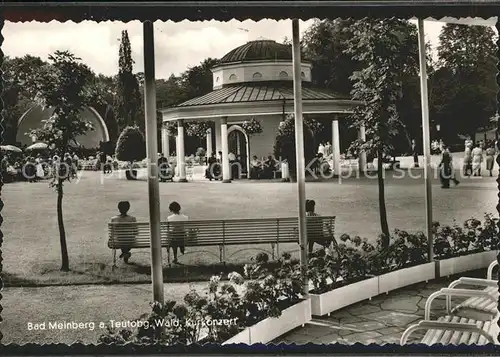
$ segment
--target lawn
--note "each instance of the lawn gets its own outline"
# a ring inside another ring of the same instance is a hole
[[[86,171],[78,182],[66,184],[63,205],[71,272],[60,273],[60,250],[56,214],[56,195],[46,182],[34,183],[16,183],[5,185],[1,193],[4,202],[2,230],[4,234],[3,253],[3,276],[5,284],[20,286],[50,284],[136,282],[150,282],[149,249],[133,250],[130,266],[121,262],[115,271],[111,270],[112,259],[111,250],[107,248],[107,221],[117,213],[116,205],[119,200],[129,200],[132,206],[131,213],[141,220],[148,220],[147,182],[143,181],[132,182],[116,178],[102,180],[99,173]],[[216,182],[160,183],[161,217],[169,216],[168,205],[173,199],[180,203],[184,212],[192,219],[209,219],[259,217],[288,217],[297,215],[297,189],[294,183],[268,182],[251,182],[244,180],[226,184]],[[366,237],[373,241],[379,232],[377,180],[366,178],[351,178],[341,181],[311,182],[306,184],[307,197],[317,200],[317,213],[337,216],[337,237],[344,233]],[[496,213],[497,193],[495,178],[486,177],[479,179],[464,179],[458,187],[442,191],[437,180],[433,181],[433,197],[434,220],[450,224],[455,218],[459,223],[471,217],[482,219],[485,212]],[[424,186],[423,179],[395,179],[389,173],[386,182],[386,200],[390,227],[413,231],[425,229]],[[226,269],[214,264],[218,259],[205,252],[190,248],[189,253],[179,258],[183,266],[165,270],[165,281],[189,280],[200,275],[206,276],[221,270],[233,270],[231,266]],[[243,248],[250,249],[233,255],[229,261],[239,264],[258,252],[255,246],[243,247],[228,247],[227,256]],[[280,251],[297,250],[295,243],[281,246]],[[203,249],[218,255],[218,247]]]

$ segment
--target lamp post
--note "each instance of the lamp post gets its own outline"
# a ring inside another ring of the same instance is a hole
[[[156,96],[154,54],[154,36],[153,23],[146,20],[143,24],[144,78],[145,88],[144,92],[145,102],[145,121],[146,141],[148,168],[148,189],[150,230],[151,234],[151,262],[153,293],[153,300],[162,304],[164,303],[164,292],[162,262],[162,253],[160,229],[160,217],[159,186],[157,161],[157,133],[156,110]]]
[[[302,100],[301,73],[300,35],[299,28],[299,19],[292,19],[292,38],[293,60],[293,87],[294,99],[295,131],[296,153],[296,168],[299,212],[299,233],[300,257],[302,280],[305,298],[307,298],[309,289],[307,275],[307,235],[305,201],[305,167],[304,148],[303,125]]]
[[[434,253],[433,249],[432,214],[432,183],[431,160],[431,152],[429,116],[428,94],[427,81],[427,71],[426,58],[424,24],[423,19],[418,19],[418,40],[419,54],[420,76],[421,97],[423,142],[425,188],[426,227],[426,231],[428,240],[428,256],[429,262],[432,262]]]

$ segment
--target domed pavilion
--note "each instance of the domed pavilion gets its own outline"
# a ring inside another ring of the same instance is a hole
[[[223,168],[229,153],[234,153],[243,167],[241,176],[245,177],[250,167],[250,158],[255,155],[260,158],[272,155],[277,130],[287,114],[294,112],[292,47],[269,40],[258,40],[249,42],[232,50],[224,56],[212,70],[213,76],[213,91],[207,94],[161,110],[164,122],[177,121],[178,127],[176,152],[179,159],[179,181],[186,181],[184,157],[184,122],[208,120],[215,122],[215,133],[207,132],[207,152],[222,152]],[[357,103],[347,97],[323,88],[315,88],[311,82],[312,63],[304,59],[301,63],[302,97],[303,115],[331,114],[332,124],[333,169],[337,171],[340,167],[339,128],[338,121],[350,114]],[[262,133],[248,136],[241,124],[253,118],[258,120],[262,127]],[[164,128],[162,132],[162,144],[164,154],[168,156],[168,131]],[[230,182],[230,173],[223,169],[223,182]],[[211,147],[215,136],[215,150]]]

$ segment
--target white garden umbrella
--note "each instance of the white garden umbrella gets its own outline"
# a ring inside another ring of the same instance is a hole
[[[26,150],[44,150],[48,148],[48,145],[45,143],[40,142],[38,143],[33,144],[26,148]]]
[[[13,145],[2,145],[1,147],[0,145],[0,150],[3,151],[8,151],[12,152],[21,153],[22,151],[21,149]]]

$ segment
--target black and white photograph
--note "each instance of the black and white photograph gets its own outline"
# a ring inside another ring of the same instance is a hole
[[[498,213],[499,141],[497,99],[497,18],[361,18],[205,21],[5,22],[3,29],[3,139],[0,147],[2,186],[2,344],[163,344],[320,344],[475,345],[498,344],[498,261],[500,234]]]

